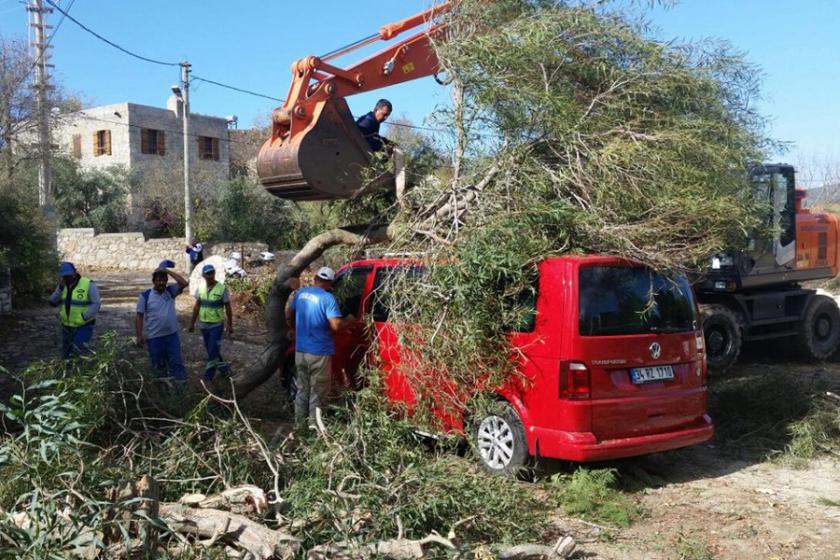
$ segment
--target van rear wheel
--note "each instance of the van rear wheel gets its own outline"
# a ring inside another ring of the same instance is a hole
[[[507,402],[496,402],[489,406],[487,410],[474,418],[472,433],[474,444],[479,455],[479,459],[483,467],[490,473],[510,477],[516,476],[526,464],[529,458],[528,446],[522,421],[514,409]]]

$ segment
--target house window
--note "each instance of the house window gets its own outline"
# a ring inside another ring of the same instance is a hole
[[[72,137],[72,156],[78,159],[81,159],[82,155],[82,138],[81,134],[73,134]]]
[[[219,161],[219,139],[217,138],[202,136],[197,136],[199,159],[206,160],[210,160]]]
[[[111,140],[111,130],[99,130],[94,132],[93,143],[93,153],[95,157],[106,155],[112,155]],[[75,152],[75,139],[74,141],[74,154]],[[79,147],[79,155],[81,152],[80,145]]]
[[[163,156],[165,155],[165,135],[163,130],[141,128],[141,153]]]

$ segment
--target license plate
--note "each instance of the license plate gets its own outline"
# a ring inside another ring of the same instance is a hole
[[[636,368],[630,368],[631,381],[635,384],[640,384],[665,380],[672,380],[674,377],[673,369],[671,365],[662,365],[664,366],[659,366]]]

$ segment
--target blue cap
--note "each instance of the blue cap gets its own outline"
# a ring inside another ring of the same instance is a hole
[[[215,273],[215,267],[211,264],[205,264],[202,269],[202,274]]]
[[[174,268],[175,264],[172,260],[166,259],[162,261],[161,261],[159,265],[160,270],[161,269]]]
[[[76,270],[73,264],[69,262],[61,262],[59,268],[59,276],[63,277],[68,276],[72,276],[76,274]]]

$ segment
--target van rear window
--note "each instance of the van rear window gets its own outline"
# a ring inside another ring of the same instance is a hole
[[[644,267],[599,266],[581,267],[579,277],[579,328],[581,336],[625,335],[658,332],[682,332],[695,330],[698,326],[692,290],[685,276],[668,278]]]

